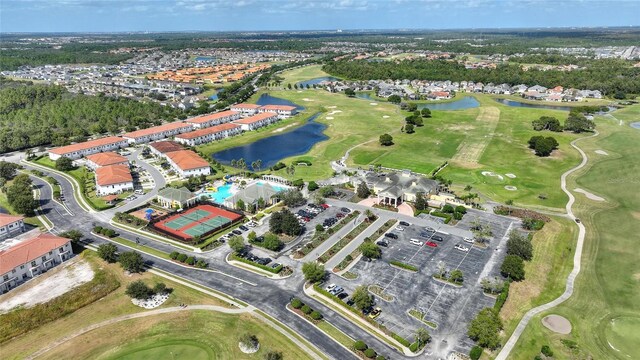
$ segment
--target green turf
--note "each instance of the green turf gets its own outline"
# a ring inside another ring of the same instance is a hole
[[[289,84],[293,85],[301,81],[309,80],[315,78],[328,76],[330,75],[321,70],[322,65],[312,65],[310,66],[306,66],[288,71],[283,74],[284,80],[281,85],[283,87]]]
[[[148,341],[144,341],[143,344],[133,345],[128,349],[113,356],[108,357],[107,359],[129,360],[142,359],[164,359],[205,360],[214,359],[215,355],[212,349],[195,341],[183,340],[175,341],[167,340],[162,342]]]

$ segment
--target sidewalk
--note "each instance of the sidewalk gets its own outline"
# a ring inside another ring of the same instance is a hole
[[[325,264],[325,268],[330,270],[336,267],[346,256],[350,254],[363,243],[365,238],[374,234],[376,230],[380,228],[386,221],[381,217],[377,217],[379,218],[370,225],[354,239],[342,249],[337,253]]]
[[[303,262],[314,261],[329,249],[336,243],[362,222],[363,221],[357,221],[364,217],[364,215],[360,214],[355,219],[350,221],[338,231],[313,250],[303,258],[300,260]]]

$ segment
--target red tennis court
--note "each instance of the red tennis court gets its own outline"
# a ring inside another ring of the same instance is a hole
[[[224,228],[241,219],[243,216],[239,214],[217,207],[210,205],[199,205],[183,212],[172,214],[150,225],[160,231],[184,240],[191,240],[196,236],[203,237]]]

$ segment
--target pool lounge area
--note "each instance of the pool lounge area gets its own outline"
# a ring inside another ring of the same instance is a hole
[[[221,181],[217,182],[212,186],[209,186],[195,194],[199,197],[205,196],[211,199],[211,201],[217,204],[224,205],[226,200],[231,197],[244,190],[249,189],[252,187],[257,187],[258,192],[262,192],[260,188],[266,185],[277,192],[283,191],[289,189],[290,187],[280,184],[278,184],[262,180],[250,182],[243,186],[233,182],[225,182]]]

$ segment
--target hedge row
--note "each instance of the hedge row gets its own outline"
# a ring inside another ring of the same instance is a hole
[[[369,359],[383,360],[387,359],[385,357],[381,355],[377,355],[376,351],[373,349],[368,347],[368,346],[364,341],[360,340],[354,342],[353,348],[357,351],[362,353],[365,357]]]
[[[352,212],[346,216],[334,226],[323,232],[316,232],[314,236],[310,242],[306,244],[297,251],[298,255],[305,256],[329,238],[333,234],[338,231],[343,227],[351,220],[355,217],[361,213],[357,210]]]
[[[93,232],[97,234],[100,234],[106,236],[110,238],[116,237],[118,234],[113,230],[108,228],[104,228],[100,226],[96,226],[93,228]]]
[[[186,254],[180,253],[176,251],[173,252],[168,255],[172,259],[191,266],[195,266],[199,268],[204,268],[208,267],[208,264],[202,259],[198,260],[197,258],[189,256]]]
[[[494,305],[494,309],[498,312],[500,311],[506,301],[507,300],[510,286],[510,282],[506,281],[503,286],[503,288],[501,292],[498,296],[495,304]]]
[[[411,271],[417,272],[419,269],[416,267],[412,265],[408,264],[395,260],[391,260],[389,263],[397,267]]]
[[[291,301],[291,307],[298,310],[302,311],[305,315],[307,317],[314,321],[319,321],[323,319],[323,318],[322,314],[318,311],[313,309],[307,305],[303,303],[300,299],[296,298],[292,298]]]
[[[230,256],[232,260],[233,260],[245,263],[254,266],[272,273],[277,274],[282,270],[283,266],[282,264],[281,264],[275,268],[260,264],[238,256],[234,253],[233,252]]]

